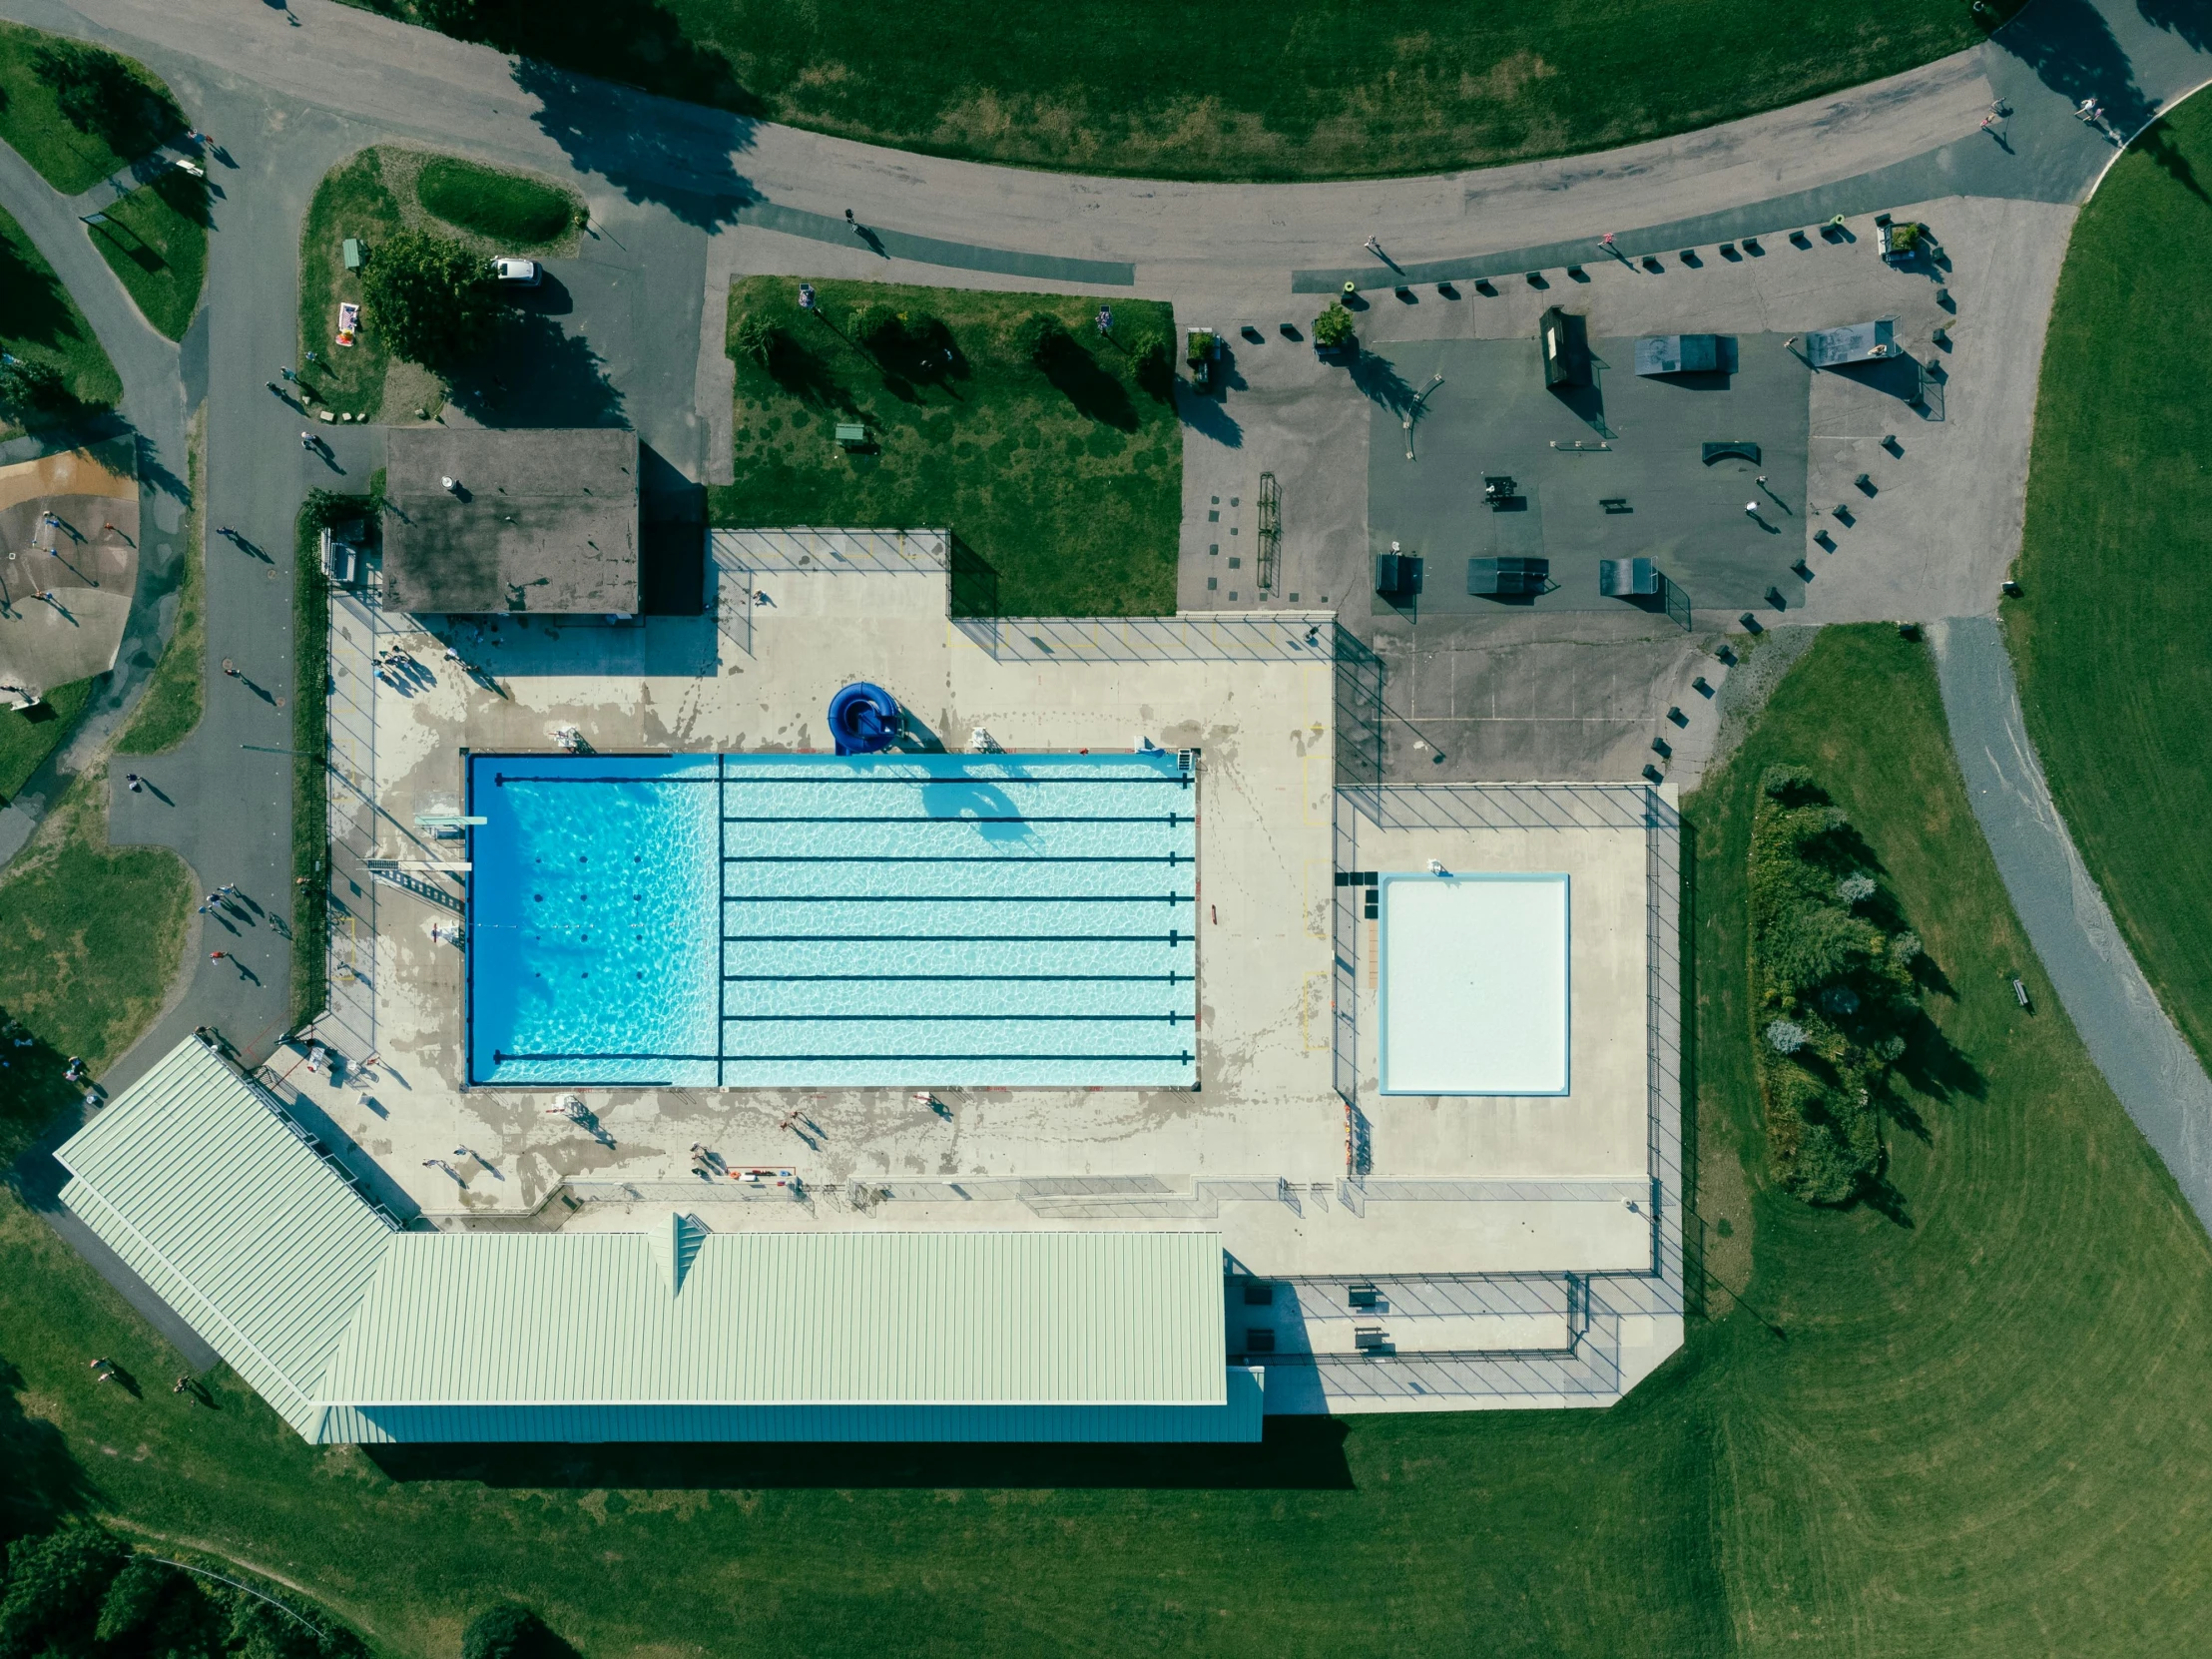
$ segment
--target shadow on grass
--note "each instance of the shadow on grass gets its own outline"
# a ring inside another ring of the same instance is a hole
[[[860,412],[849,390],[839,381],[827,359],[786,330],[779,329],[773,334],[767,370],[779,388],[811,409],[831,409],[855,417]]]
[[[2160,120],[2144,131],[2134,142],[2134,147],[2140,150],[2162,171],[2201,201],[2212,207],[2212,198],[2197,178],[2190,160],[2175,142],[2169,122]]]
[[[1066,397],[1080,414],[1126,432],[1135,432],[1139,423],[1136,409],[1123,382],[1105,370],[1083,343],[1064,333],[1048,336],[1040,349],[1039,366],[1049,382]]]
[[[1335,1417],[1269,1417],[1260,1444],[1098,1444],[731,1443],[567,1445],[533,1444],[381,1445],[362,1448],[381,1471],[396,1482],[466,1481],[503,1489],[965,1489],[1349,1490],[1355,1487],[1344,1452],[1345,1426]]]
[[[21,1400],[26,1382],[10,1362],[0,1358],[0,1466],[8,1470],[8,1478],[0,1484],[0,1537],[10,1538],[44,1530],[66,1515],[82,1511],[99,1495],[70,1451],[63,1434],[54,1424],[24,1411]]]

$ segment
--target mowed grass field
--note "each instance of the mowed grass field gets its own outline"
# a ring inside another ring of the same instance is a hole
[[[169,170],[100,210],[103,222],[86,226],[97,250],[115,273],[148,322],[172,340],[181,340],[196,314],[206,273],[208,232],[214,223],[206,181],[178,170]]]
[[[1014,165],[1181,179],[1317,179],[1434,172],[1586,150],[1681,132],[1891,74],[1965,47],[1981,37],[1965,0],[1864,0],[1860,5],[1778,7],[1755,0],[1488,0],[1484,5],[1428,6],[1397,0],[1352,6],[1341,0],[1219,0],[1198,9],[1161,0],[1090,0],[1068,7],[1008,6],[989,0],[860,0],[838,7],[798,0],[478,0],[471,6],[430,7],[425,0],[354,0],[396,15],[425,19],[578,73],[629,81],[660,93],[900,148]],[[539,69],[525,66],[525,82],[545,86]]]
[[[2212,102],[2197,96],[2154,127],[2113,167],[2077,221],[2062,274],[2041,369],[2019,578],[2024,594],[2005,609],[2026,721],[2059,808],[2138,961],[2186,1038],[2212,1064],[2212,655],[2211,518],[2206,511],[2206,458],[2212,451],[2212,338],[2200,326],[2145,327],[2146,318],[2205,316],[2212,308]]]
[[[1846,1655],[2123,1656],[2201,1651],[2212,1532],[2212,1247],[2101,1082],[2032,966],[2035,1013],[2016,1009],[2001,973],[2032,961],[1963,799],[1925,650],[1884,629],[1830,630],[1784,684],[1739,756],[1692,801],[1698,1208],[1708,1310],[1684,1353],[1613,1410],[1278,1421],[1263,1448],[431,1448],[399,1455],[307,1448],[224,1372],[211,1409],[91,1384],[84,1360],[98,1353],[153,1379],[177,1369],[150,1332],[37,1220],[0,1195],[0,1458],[16,1469],[15,1514],[97,1510],[146,1540],[187,1539],[302,1585],[399,1654],[450,1656],[467,1615],[501,1595],[522,1596],[593,1659],[740,1652],[825,1656],[1128,1654]],[[1761,1187],[1743,904],[1750,811],[1759,771],[1785,760],[1812,766],[1882,858],[1884,876],[1951,987],[1929,1010],[1962,1060],[1891,1130],[1892,1210],[1815,1211]]]
[[[1065,616],[1173,614],[1182,504],[1182,429],[1163,361],[1149,377],[1138,366],[1148,345],[1178,350],[1172,308],[1158,301],[1117,300],[1112,342],[1096,333],[1092,298],[820,280],[817,315],[798,307],[796,279],[758,276],[732,284],[729,349],[736,362],[735,483],[709,492],[712,520],[719,525],[949,528],[959,540],[954,599],[963,614]],[[1057,317],[1067,334],[1048,368],[1036,365],[1014,334],[1037,311]],[[887,351],[869,350],[858,333],[870,308],[905,313],[916,340]],[[749,316],[778,330],[766,365],[744,354],[737,334]],[[850,454],[833,437],[841,422],[865,426],[870,447]]]

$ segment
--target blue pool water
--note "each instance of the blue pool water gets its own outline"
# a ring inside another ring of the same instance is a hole
[[[1185,1087],[1195,1084],[1195,787],[1173,754],[1099,756],[470,757],[468,812],[488,821],[472,830],[470,1040],[472,1082],[505,1085]]]

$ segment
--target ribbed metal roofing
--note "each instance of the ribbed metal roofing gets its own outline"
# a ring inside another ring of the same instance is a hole
[[[322,1381],[321,1399],[333,1403],[1224,1403],[1226,1362],[1218,1234],[1026,1232],[707,1234],[674,1296],[652,1238],[637,1234],[397,1235]]]
[[[317,1382],[396,1233],[333,1170],[279,1120],[256,1088],[197,1040],[187,1039],[55,1154],[73,1178],[63,1188],[64,1201],[297,1428],[305,1431]]]
[[[397,1232],[277,1116],[272,1098],[189,1038],[61,1149],[65,1201],[304,1435],[320,1443],[355,1440],[740,1438],[1252,1439],[1260,1434],[1257,1381],[1227,1373],[1220,1236],[1211,1233],[937,1232],[709,1233],[692,1217],[640,1234],[451,1234]]]

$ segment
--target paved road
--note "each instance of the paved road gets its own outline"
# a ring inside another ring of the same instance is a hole
[[[2011,662],[1995,620],[1970,617],[1932,627],[1942,699],[1967,793],[2013,904],[2061,1003],[2082,1035],[2090,1055],[2205,1225],[2212,1229],[2212,1079],[2163,1009],[2134,959],[2060,818],[2024,728]]]

